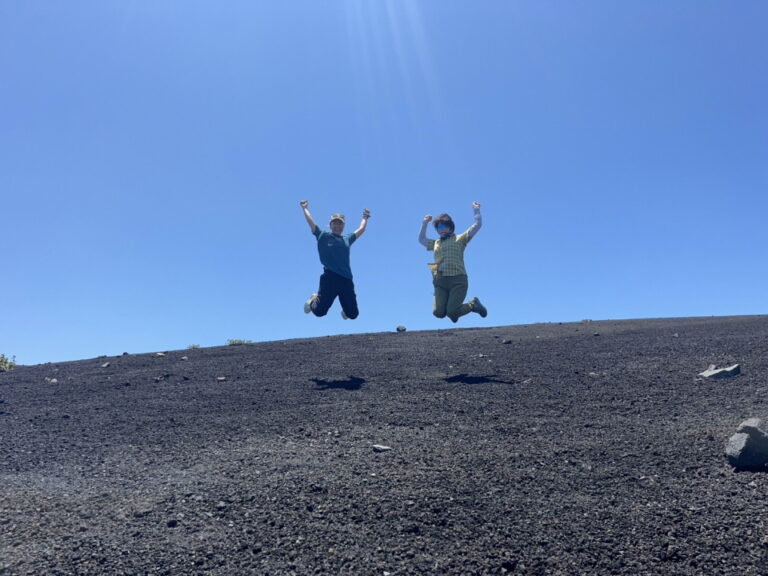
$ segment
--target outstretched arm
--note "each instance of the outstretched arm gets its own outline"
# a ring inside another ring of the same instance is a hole
[[[424,246],[428,247],[428,241],[426,236],[426,232],[428,223],[432,221],[432,215],[426,215],[423,220],[418,240]]]
[[[364,209],[362,219],[360,224],[358,228],[355,232],[356,239],[359,239],[361,235],[365,232],[367,226],[367,222],[370,217],[370,212],[368,209]]]
[[[314,234],[315,230],[316,230],[317,226],[308,208],[308,201],[304,200],[300,202],[300,206],[302,207],[305,218],[309,226],[312,233]]]
[[[482,226],[482,217],[480,211],[481,204],[477,202],[473,202],[474,219],[474,223],[470,227],[468,231],[469,237],[473,237],[480,229]]]

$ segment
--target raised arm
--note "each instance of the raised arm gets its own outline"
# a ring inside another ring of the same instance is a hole
[[[359,239],[361,235],[365,232],[367,226],[367,222],[370,217],[370,212],[368,209],[364,209],[361,222],[358,228],[355,232],[356,239]]]
[[[428,240],[426,236],[426,232],[428,224],[432,221],[432,215],[426,215],[423,220],[418,240],[419,240],[419,243],[427,247],[428,247]]]
[[[300,207],[301,205],[306,220],[309,226],[312,233],[314,234],[317,226],[308,208],[308,201],[304,200],[300,202]]]
[[[480,210],[481,206],[479,202],[473,202],[472,206],[474,213],[474,223],[470,227],[467,232],[469,237],[473,237],[480,229],[482,226],[482,218]]]

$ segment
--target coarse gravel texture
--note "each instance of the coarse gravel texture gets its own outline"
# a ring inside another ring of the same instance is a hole
[[[0,575],[415,575],[419,574],[610,575],[768,575],[768,474],[735,471],[727,464],[723,445],[744,418],[768,416],[768,316],[607,321],[410,332],[351,335],[121,356],[17,368],[0,374]],[[697,376],[711,364],[724,366],[740,363],[742,375],[713,382]]]

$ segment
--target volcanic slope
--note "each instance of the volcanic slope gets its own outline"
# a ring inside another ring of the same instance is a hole
[[[343,336],[133,355],[16,368],[0,376],[0,575],[413,575],[420,574],[629,575],[767,575],[768,474],[732,471],[724,456],[724,443],[745,417],[768,417],[768,316],[742,317],[609,321]],[[723,366],[739,362],[742,375],[714,382],[697,376],[711,364]]]

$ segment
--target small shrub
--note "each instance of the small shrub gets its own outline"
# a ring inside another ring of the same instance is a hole
[[[231,339],[227,341],[227,345],[233,346],[234,345],[252,344],[253,343],[251,340],[235,339]]]
[[[201,346],[198,344],[191,344],[187,346],[187,349],[199,349]]]
[[[16,365],[15,356],[13,356],[9,359],[6,355],[0,353],[0,372],[12,370]]]

